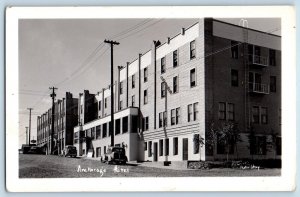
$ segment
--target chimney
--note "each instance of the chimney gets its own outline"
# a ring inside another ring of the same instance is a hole
[[[181,30],[181,34],[184,35],[185,35],[185,28],[182,28]]]
[[[167,44],[170,44],[170,39],[171,41],[170,37],[167,37]]]

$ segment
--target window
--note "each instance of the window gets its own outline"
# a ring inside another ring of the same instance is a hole
[[[101,101],[99,101],[99,107],[98,105],[99,108],[99,112],[101,109]]]
[[[97,139],[101,138],[101,126],[96,126],[96,139]]]
[[[107,98],[105,98],[105,108],[107,108]]]
[[[166,93],[166,87],[164,82],[162,82],[161,85],[161,98],[164,98]]]
[[[219,110],[218,117],[219,115],[219,120],[226,120],[226,103],[222,102],[219,102]]]
[[[192,104],[189,104],[188,107],[188,122],[192,121],[192,113],[193,115],[192,108]]]
[[[123,94],[123,82],[120,82],[120,89],[119,87],[120,94]]]
[[[108,129],[109,133],[108,131],[108,136],[112,136],[111,135],[113,131],[112,132],[112,127],[111,120],[108,124]]]
[[[261,107],[261,123],[263,124],[267,124],[268,122],[268,112],[266,107]]]
[[[106,154],[106,146],[104,146],[104,154]]]
[[[190,71],[190,87],[195,87],[196,85],[196,77],[195,68],[191,70]]]
[[[165,156],[168,156],[169,154],[169,139],[165,139]]]
[[[144,151],[147,151],[147,142],[144,142]]]
[[[115,122],[116,126],[115,127],[115,135],[120,134],[121,130],[120,132],[121,128],[121,120],[120,119],[116,119]]]
[[[234,41],[231,41],[231,57],[234,59],[238,59],[238,42]]]
[[[144,90],[144,104],[147,104],[148,102],[148,97],[147,90],[148,89]]]
[[[198,118],[198,102],[197,102],[193,104],[193,113],[194,111],[193,115],[194,115],[193,119],[195,122]]]
[[[178,50],[174,50],[176,51],[173,51],[173,66],[174,68],[178,66]]]
[[[95,127],[91,128],[91,138],[94,139],[95,139]]]
[[[144,82],[147,82],[148,76],[148,69],[147,68],[148,67],[144,68]]]
[[[159,156],[163,156],[163,140],[159,140]]]
[[[269,65],[272,66],[276,66],[276,51],[272,49],[270,49],[269,52]]]
[[[236,87],[238,87],[238,70],[232,69],[231,70],[231,86]]]
[[[165,112],[167,111],[163,112],[163,118],[164,122],[163,120],[163,126],[167,126],[167,112]]]
[[[270,92],[276,92],[276,76],[270,76]]]
[[[174,138],[173,139],[173,155],[178,155],[178,138],[176,137]]]
[[[148,144],[148,157],[151,157],[152,155],[152,141],[149,141]]]
[[[149,129],[149,117],[145,117],[144,120],[144,131],[148,131]]]
[[[132,89],[136,88],[135,87],[135,75],[132,75]]]
[[[254,145],[255,148],[252,149],[252,151],[255,151],[250,154],[261,155],[265,155],[266,153],[266,137],[264,136],[255,136],[255,140]]]
[[[107,123],[104,123],[103,126],[103,138],[107,137]]]
[[[175,117],[176,113],[175,115],[175,109],[172,109],[171,112],[171,125],[175,125],[176,115]]]
[[[228,103],[227,106],[228,120],[230,121],[234,121],[234,114],[235,116],[234,111],[234,104],[230,103]]]
[[[132,98],[132,107],[136,106],[135,105],[135,95],[133,95]]]
[[[255,123],[259,123],[259,107],[257,106],[253,106],[252,109],[252,122]]]
[[[123,103],[124,102],[120,101],[119,106],[119,110],[122,110],[123,105],[122,107]]]
[[[195,40],[194,40],[190,42],[190,59],[192,59],[196,57],[196,45]]]
[[[178,76],[174,76],[176,77],[173,77],[173,93],[177,93],[178,91]]]
[[[163,112],[159,113],[159,128],[161,128],[163,124]]]
[[[194,149],[193,153],[195,154],[199,153],[199,148],[200,150],[199,146],[200,148],[200,135],[198,134],[194,134],[193,145],[193,151]]]
[[[166,69],[166,59],[167,58],[163,57],[161,59],[161,74],[165,73]]]
[[[176,125],[179,124],[180,120],[180,108],[176,108]]]
[[[131,129],[131,133],[137,133],[138,129],[138,125],[136,124],[139,120],[139,117],[136,115],[132,115],[131,118],[131,125],[132,125]]]
[[[122,119],[122,132],[124,133],[128,132],[128,116],[124,117]]]

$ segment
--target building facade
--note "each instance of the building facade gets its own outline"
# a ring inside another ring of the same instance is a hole
[[[73,97],[70,92],[66,92],[64,99],[58,99],[55,103],[54,123],[53,146],[57,154],[61,154],[66,145],[73,145],[74,138],[73,134],[73,130],[76,125],[78,125],[78,99]],[[45,148],[46,155],[51,153],[51,147],[52,139],[51,141],[52,134],[51,136],[52,128],[51,130],[52,124],[52,108],[51,108],[40,116],[37,117],[37,145]]]
[[[139,54],[136,60],[128,63],[118,70],[118,79],[114,86],[115,131],[114,129],[115,145],[124,146],[129,160],[156,161],[206,160],[232,158],[248,158],[252,157],[257,159],[280,158],[281,150],[281,37],[267,33],[227,23],[209,18],[205,18],[188,28],[182,28],[181,32],[175,36],[167,38],[165,43],[155,42],[150,50],[143,54]],[[79,156],[92,152],[95,158],[103,155],[110,144],[109,136],[110,106],[110,89],[108,88],[94,95],[92,107],[98,112],[89,121],[74,128],[74,143],[77,147]],[[232,137],[225,143],[218,140],[222,136],[211,134],[216,130],[223,130],[229,125],[233,125],[238,137],[237,143],[228,143]],[[84,105],[86,97],[80,98],[79,105]]]

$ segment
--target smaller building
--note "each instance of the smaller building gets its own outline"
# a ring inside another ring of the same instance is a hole
[[[54,109],[55,112],[54,117],[54,131],[53,135],[54,149],[57,150],[57,153],[60,154],[66,145],[73,145],[73,129],[78,123],[78,99],[73,97],[70,92],[66,92],[65,97],[56,101]],[[44,148],[45,153],[50,155],[51,149],[51,136],[52,128],[51,130],[52,124],[52,107],[43,114],[37,117],[37,145]]]

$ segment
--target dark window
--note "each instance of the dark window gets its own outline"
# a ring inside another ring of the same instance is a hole
[[[119,87],[120,94],[123,94],[123,82],[120,82],[120,89]]]
[[[119,110],[122,110],[123,106],[122,107],[123,102],[121,101],[120,100],[119,106]]]
[[[178,50],[174,50],[176,51],[173,51],[173,67],[177,67],[178,65]]]
[[[173,93],[177,93],[178,91],[178,77],[176,76],[174,77],[173,78]]]
[[[255,153],[253,154],[260,155],[265,155],[266,153],[266,137],[264,136],[256,136],[255,139]]]
[[[163,124],[163,112],[159,113],[159,128],[161,128]]]
[[[252,109],[252,122],[255,123],[259,123],[259,107],[257,106],[253,106]]]
[[[132,75],[132,89],[136,88],[135,87],[135,75]]]
[[[101,138],[101,126],[96,126],[96,137],[97,139]]]
[[[190,42],[190,59],[192,59],[196,57],[196,45],[195,40],[194,40]]]
[[[167,58],[163,57],[161,59],[161,74],[165,73],[166,69],[166,59]]]
[[[144,125],[145,127],[145,131],[148,131],[149,129],[149,117],[145,117],[144,119],[145,121]]]
[[[98,105],[99,108],[99,112],[101,109],[101,101],[99,101],[99,107]]]
[[[176,116],[175,111],[175,109],[172,109],[171,112],[171,125],[175,125],[176,118],[175,114]]]
[[[227,107],[228,120],[233,121],[234,121],[235,115],[234,108],[234,104],[230,103],[229,104],[228,102]]]
[[[159,156],[163,156],[163,140],[159,140]]]
[[[148,144],[148,157],[151,157],[152,155],[152,141],[149,141]]]
[[[176,137],[174,138],[173,139],[173,155],[178,155],[178,138]]]
[[[121,120],[120,119],[116,119],[115,122],[116,126],[115,127],[115,135],[120,134],[121,126]]]
[[[195,122],[198,118],[198,102],[197,102],[193,104],[193,119]]]
[[[238,87],[238,70],[232,69],[231,70],[231,86]]]
[[[144,82],[147,82],[148,76],[148,69],[147,68],[148,67],[144,68]]]
[[[91,138],[94,139],[95,139],[95,127],[91,128]]]
[[[105,108],[107,108],[107,98],[105,98]]]
[[[162,82],[161,85],[161,98],[165,97],[166,91],[166,87],[164,82]]]
[[[167,111],[163,112],[163,118],[164,122],[163,120],[163,126],[167,126],[167,112],[165,112]]]
[[[106,154],[106,146],[104,146],[104,154]]]
[[[272,49],[270,49],[269,52],[269,65],[272,66],[276,66],[276,51]]]
[[[132,107],[136,106],[135,105],[135,95],[133,95],[132,98]]]
[[[176,124],[179,124],[180,118],[180,108],[176,108]]]
[[[147,90],[148,89],[144,90],[144,104],[147,104],[148,102],[148,97]]]
[[[124,117],[122,119],[122,132],[124,133],[128,132],[128,116]]]
[[[231,41],[231,57],[234,59],[238,59],[238,42],[234,41]]]
[[[169,154],[169,139],[165,139],[165,156],[168,156]]]
[[[272,92],[276,92],[276,76],[270,76],[270,91]]]
[[[104,123],[103,126],[103,138],[107,137],[107,123]]]
[[[188,122],[192,121],[192,116],[193,114],[192,109],[193,105],[191,104],[189,104],[188,107]]]
[[[112,127],[111,120],[108,125],[109,125],[108,129],[109,128],[108,136],[112,136],[111,135],[113,131],[112,132]]]
[[[147,151],[147,142],[144,142],[144,151]]]
[[[195,87],[196,85],[196,74],[195,69],[196,68],[190,70],[190,87]]]
[[[266,107],[261,107],[261,123],[263,124],[267,124],[268,122],[268,111]]]
[[[137,133],[138,129],[138,127],[137,123],[139,119],[138,116],[134,115],[133,117],[132,115],[132,119],[131,123],[132,127],[131,132],[133,133]]]
[[[218,117],[219,115],[219,120],[226,120],[226,103],[222,102],[219,102],[219,111],[218,115],[219,113]]]
[[[101,147],[97,147],[96,150],[96,157],[100,157],[101,155]]]
[[[220,136],[217,136],[217,154],[226,154],[228,152],[229,154],[233,154],[234,153],[233,138],[230,139],[229,142],[226,142],[226,140],[220,138]],[[227,143],[229,144],[226,144]]]

